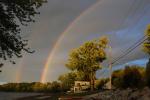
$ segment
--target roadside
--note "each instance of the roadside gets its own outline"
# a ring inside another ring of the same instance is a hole
[[[89,95],[84,97],[84,100],[150,100],[150,88],[146,87],[142,89],[130,89],[130,88],[123,90],[118,90],[120,89],[114,90],[106,90],[106,91],[95,94]]]

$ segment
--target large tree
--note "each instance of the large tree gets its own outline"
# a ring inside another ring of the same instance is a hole
[[[143,47],[144,52],[145,52],[150,55],[150,25],[148,25],[147,30],[146,28],[145,34],[147,38],[148,39],[144,42]],[[149,60],[146,66],[146,75],[147,83],[150,87],[150,57]]]
[[[88,74],[90,78],[91,86],[91,90],[95,89],[94,88],[94,84],[95,76],[96,71],[101,68],[100,63],[107,58],[106,57],[105,49],[107,45],[108,41],[106,37],[103,37],[98,40],[90,41],[85,43],[81,46],[78,48],[73,50],[70,55],[68,61],[66,65],[69,69],[74,70],[76,70],[80,72],[87,73],[88,73]]]
[[[29,22],[34,22],[34,16],[40,13],[36,10],[45,2],[47,2],[44,0],[0,0],[0,58],[1,58],[5,60],[9,60],[14,63],[14,61],[12,61],[12,57],[14,56],[21,57],[22,55],[22,51],[25,51],[29,53],[33,53],[32,52],[27,46],[27,40],[24,40],[21,36],[20,31],[21,33],[21,29],[20,26],[22,25],[26,26]]]

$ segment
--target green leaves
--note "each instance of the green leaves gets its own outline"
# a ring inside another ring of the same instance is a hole
[[[147,37],[147,41],[143,43],[143,51],[149,54],[150,56],[150,25],[148,25],[146,31],[145,29],[145,34]]]
[[[106,54],[104,50],[105,49],[108,42],[107,38],[106,37],[104,38],[105,37],[101,38],[98,40],[93,41],[89,41],[85,43],[81,46],[78,48],[73,50],[70,54],[70,56],[68,60],[68,63],[66,64],[67,68],[71,69],[71,70],[86,71],[84,72],[89,71],[87,72],[95,71],[101,68],[100,64],[104,59],[105,61],[106,55]]]

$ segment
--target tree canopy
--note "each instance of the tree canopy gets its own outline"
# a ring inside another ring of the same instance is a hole
[[[148,25],[146,31],[145,29],[145,34],[147,38],[146,42],[144,42],[143,46],[143,50],[150,55],[150,25]]]
[[[13,56],[21,57],[22,55],[22,51],[25,51],[29,53],[33,53],[32,52],[27,46],[27,40],[24,40],[21,36],[20,31],[21,33],[21,29],[20,26],[22,25],[27,26],[29,22],[34,22],[34,16],[40,13],[36,10],[40,7],[41,7],[44,2],[46,2],[46,0],[1,0],[0,3],[0,58],[2,58],[5,60],[9,60],[14,63],[15,62],[11,60]]]

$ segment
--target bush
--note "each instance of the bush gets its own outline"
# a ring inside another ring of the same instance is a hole
[[[139,71],[136,67],[131,67],[133,68],[129,67],[126,67],[124,71],[123,80],[123,87],[125,88],[132,87],[130,88],[135,88],[140,87],[140,85],[142,81],[142,76]]]
[[[102,78],[104,79],[97,80],[95,86],[95,88],[99,90],[99,89],[103,89],[104,85],[108,82],[108,78]]]
[[[112,82],[113,86],[115,86],[117,88],[140,88],[144,86],[145,84],[145,79],[144,81],[145,77],[145,72],[144,68],[137,66],[126,66],[124,70],[123,69],[115,71],[112,73]]]

